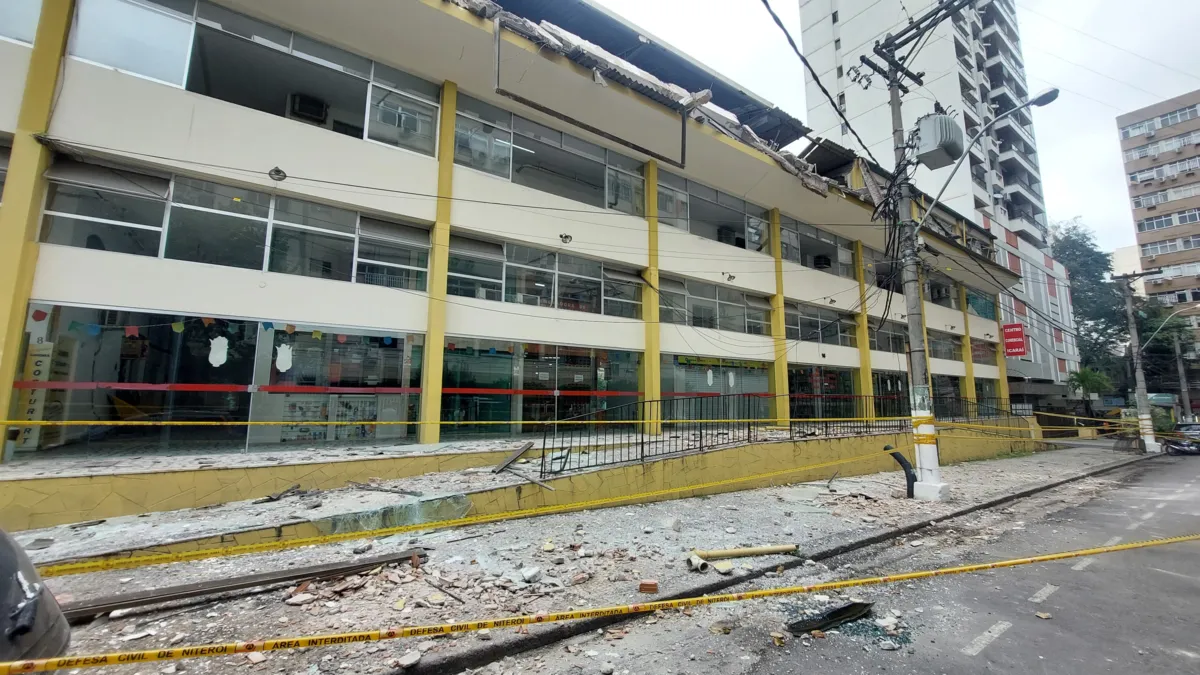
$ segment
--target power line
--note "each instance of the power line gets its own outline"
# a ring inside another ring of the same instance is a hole
[[[784,34],[793,51],[801,61],[823,94],[833,107],[843,122],[858,141],[870,159],[878,165],[878,161],[873,155],[869,147],[865,145],[858,133],[853,128],[829,91],[821,81],[815,70],[800,50],[786,27],[770,5],[769,0],[761,0],[763,5],[779,28]]]
[[[1096,41],[1145,61],[1159,66],[1194,79],[1200,80],[1200,76],[1180,69],[1138,53],[1099,37],[1033,9],[1026,5],[1018,2],[1013,3],[1030,13]]]

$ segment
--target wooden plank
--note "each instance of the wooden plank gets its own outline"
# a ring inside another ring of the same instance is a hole
[[[495,468],[493,469],[493,473],[499,473],[507,468],[518,459],[526,452],[534,446],[534,442],[530,441],[514,451],[503,461]]]
[[[221,579],[110,596],[63,604],[62,610],[69,622],[84,620],[119,609],[132,608],[250,588],[292,581],[350,574],[393,563],[408,562],[415,556],[426,557],[425,548],[416,548],[390,554],[344,562],[332,563],[260,573],[229,579]]]

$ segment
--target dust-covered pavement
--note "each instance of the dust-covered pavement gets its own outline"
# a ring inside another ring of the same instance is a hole
[[[1195,608],[1200,594],[1200,545],[1195,542],[974,574],[851,589],[841,593],[735,603],[663,613],[625,623],[621,633],[594,634],[481,669],[482,673],[714,673],[982,673],[986,672],[1121,673],[1194,673],[1200,664],[1200,625]],[[1200,462],[1192,458],[1162,458],[1017,501],[1007,508],[984,511],[942,523],[920,534],[838,558],[831,573],[813,565],[737,589],[818,583],[822,581],[937,568],[1196,532],[1200,509]],[[808,613],[847,602],[852,598],[875,602],[874,616],[815,637],[788,635],[783,625]],[[785,636],[779,646],[771,633]]]
[[[89,653],[436,623],[637,602],[660,597],[637,592],[639,579],[659,580],[662,595],[681,592],[707,580],[683,568],[684,549],[799,542],[804,549],[824,548],[881,531],[891,524],[946,513],[1028,484],[1075,474],[1120,458],[1094,447],[946,467],[947,480],[954,485],[954,503],[928,504],[895,498],[904,482],[899,472],[805,485],[795,485],[632,507],[623,507],[376,540],[367,555],[378,555],[417,544],[431,547],[430,564],[414,575],[404,566],[353,579],[324,581],[298,592],[288,587],[95,622],[75,630],[72,653]],[[648,636],[655,651],[672,644],[672,635],[686,636],[684,659],[694,654],[701,663],[711,648],[701,646],[755,626],[767,636],[794,609],[791,599],[694,609],[692,615],[639,618],[575,653],[551,648],[539,661],[524,659],[513,672],[558,672],[553,660],[571,657],[561,668],[602,667],[602,659],[633,659],[624,668],[644,667],[654,655],[638,653],[639,636]],[[514,630],[427,640],[410,640],[266,654],[263,664],[252,664],[243,656],[182,662],[181,667],[198,672],[225,672],[236,665],[282,673],[389,672],[409,648],[423,653],[419,671],[467,650],[512,644],[527,636]],[[50,579],[49,585],[61,599],[83,598],[352,558],[361,541],[271,553]],[[815,565],[758,581],[758,586],[791,584],[838,576]],[[1087,495],[1108,485],[1107,479],[1093,478],[1059,489],[1067,494]],[[728,614],[739,622],[729,635],[711,635],[707,627]],[[794,559],[780,556],[738,562],[757,567]],[[752,664],[759,658],[748,644],[735,660]],[[120,666],[116,672],[156,672],[143,667]],[[928,545],[907,549],[937,551],[937,534]],[[998,514],[1000,521],[1019,519],[1009,514]]]

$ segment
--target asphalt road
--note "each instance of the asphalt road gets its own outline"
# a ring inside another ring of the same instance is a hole
[[[912,624],[912,644],[898,651],[881,652],[875,644],[846,649],[837,637],[815,641],[811,648],[764,649],[756,639],[757,662],[751,673],[811,673],[817,668],[832,673],[900,672],[905,673],[1043,673],[1093,675],[1100,673],[1200,673],[1200,543],[1192,542],[954,577],[909,585],[888,600],[892,606],[912,607],[919,602],[923,611],[904,609],[904,619]],[[1200,457],[1163,458],[1152,461],[1124,475],[1122,483],[1097,497],[1038,519],[1035,513],[987,545],[987,556],[978,551],[959,560],[953,550],[939,552],[946,565],[992,560],[1200,532]],[[901,568],[894,547],[862,560],[869,567]],[[936,563],[930,557],[907,560],[903,568],[917,562]],[[1037,612],[1049,613],[1050,619],[1037,618]]]
[[[1058,675],[1200,673],[1200,541],[984,572],[850,589],[823,599],[812,594],[694,608],[686,613],[671,611],[629,622],[620,636],[593,634],[488,666],[482,673],[563,673],[573,675],[613,672],[617,675],[806,674],[874,674],[1051,673]],[[772,587],[940,568],[1200,532],[1200,457],[1159,457],[1097,477],[1068,484],[998,508],[935,524],[918,534],[829,561],[835,569],[805,567],[743,587]],[[787,638],[781,647],[770,636],[804,611],[828,609],[856,596],[874,602],[875,617],[899,614],[904,626],[897,651],[881,649],[885,636],[871,619],[830,631],[824,639]]]

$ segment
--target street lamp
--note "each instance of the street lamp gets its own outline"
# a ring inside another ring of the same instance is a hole
[[[1167,324],[1174,316],[1188,309],[1192,309],[1192,307],[1185,307],[1177,310],[1166,317],[1160,324],[1160,325],[1142,345],[1140,351],[1143,352],[1148,345],[1154,338]]]
[[[930,205],[926,210],[916,228],[918,233],[937,205],[957,171],[968,155],[970,150],[990,128],[1000,121],[1024,109],[1044,106],[1054,101],[1060,93],[1058,88],[1051,87],[1041,92],[1034,97],[1015,107],[997,116],[990,122],[981,127],[964,149],[962,154],[947,177],[945,182]]]

